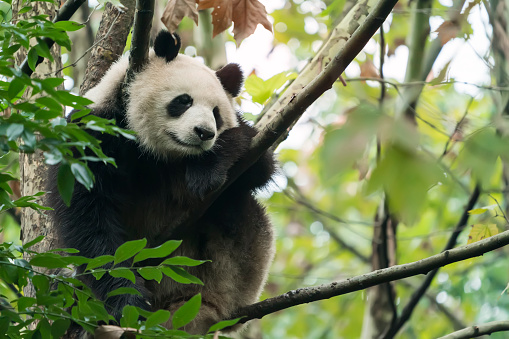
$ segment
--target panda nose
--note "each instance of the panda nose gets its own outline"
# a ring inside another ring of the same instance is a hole
[[[202,141],[206,141],[211,139],[215,136],[215,132],[213,132],[205,128],[199,127],[195,127],[194,130],[195,132]]]

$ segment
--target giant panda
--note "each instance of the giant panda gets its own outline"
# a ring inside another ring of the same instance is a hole
[[[124,241],[146,238],[149,246],[156,246],[169,239],[161,239],[161,234],[167,234],[188,218],[194,207],[199,206],[204,196],[224,183],[233,164],[244,155],[256,131],[237,114],[232,101],[241,91],[243,76],[238,64],[229,64],[215,72],[194,58],[180,54],[180,37],[162,30],[156,38],[146,67],[135,76],[124,95],[121,86],[128,64],[127,58],[123,58],[113,65],[98,84],[84,95],[93,101],[91,114],[108,119],[115,119],[116,125],[136,131],[137,141],[91,131],[100,141],[104,154],[115,158],[118,168],[100,163],[88,163],[96,179],[91,191],[76,183],[70,206],[65,205],[58,194],[57,183],[58,165],[50,170],[49,191],[54,220],[63,246],[79,249],[81,255],[88,257],[112,255]],[[274,237],[272,227],[264,209],[253,196],[254,191],[267,185],[275,170],[273,156],[268,152],[224,191],[203,216],[182,233],[169,238],[181,237],[183,245],[173,254],[211,261],[187,270],[203,281],[204,285],[184,285],[165,277],[160,284],[137,277],[136,284],[122,278],[114,278],[106,274],[99,280],[85,280],[99,299],[104,299],[111,314],[118,319],[124,306],[132,305],[149,310],[166,309],[173,312],[199,292],[202,296],[202,306],[196,319],[184,328],[191,334],[204,334],[212,324],[228,318],[237,308],[256,302],[264,285],[274,253]],[[120,287],[135,287],[143,296],[123,295],[106,299],[107,293]]]

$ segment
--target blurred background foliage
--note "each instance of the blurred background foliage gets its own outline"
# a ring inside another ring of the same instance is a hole
[[[475,186],[480,185],[481,195],[465,229],[458,239],[458,245],[466,245],[471,226],[495,224],[499,232],[508,228],[507,214],[509,143],[507,138],[509,83],[507,73],[509,52],[503,43],[508,37],[509,28],[503,17],[509,13],[509,2],[504,0],[470,1],[446,0],[408,1],[402,0],[383,26],[383,36],[378,32],[348,68],[340,81],[311,107],[277,150],[281,170],[274,183],[266,192],[260,192],[277,230],[277,253],[263,297],[272,297],[293,289],[340,280],[372,271],[371,259],[374,237],[375,218],[382,204],[386,204],[397,223],[395,262],[399,264],[415,261],[440,252],[449,239]],[[336,0],[262,0],[267,7],[274,33],[258,31],[236,50],[230,30],[213,39],[226,53],[218,53],[204,42],[210,43],[211,29],[203,20],[197,28],[188,18],[178,27],[186,54],[200,56],[209,64],[233,61],[241,63],[247,76],[245,90],[239,102],[248,119],[256,120],[263,111],[316,53],[344,13],[356,1]],[[508,318],[509,300],[505,289],[508,282],[507,248],[454,264],[441,269],[409,321],[397,335],[401,338],[432,338],[449,333],[463,326]],[[355,338],[360,336],[365,317],[367,292],[361,291],[327,300],[294,307],[265,317],[261,322],[261,330],[265,338]],[[86,28],[72,33],[73,51],[62,50],[64,65],[70,65],[91,46],[103,8],[91,2],[74,20],[89,23]],[[418,276],[395,283],[395,305],[400,311],[424,277]],[[86,65],[86,57],[64,71],[66,88],[77,93]],[[15,212],[0,214],[3,241],[16,241],[20,235]],[[263,59],[254,61],[244,57],[263,40],[270,45]],[[16,158],[2,157],[0,161],[4,171],[17,172]],[[427,63],[434,66],[420,77],[407,77],[413,66],[424,73]],[[423,89],[410,100],[404,95],[417,87]],[[11,293],[0,281],[0,294]],[[162,26],[156,18],[153,29],[156,33]],[[422,52],[421,58],[411,59],[415,52]],[[418,26],[418,13],[426,24]],[[494,334],[494,338],[505,338],[505,334]],[[158,2],[160,12],[165,2]],[[432,53],[437,44],[439,53]],[[416,28],[421,34],[411,34]]]

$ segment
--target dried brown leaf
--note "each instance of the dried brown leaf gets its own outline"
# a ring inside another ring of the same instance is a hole
[[[460,30],[460,28],[456,22],[450,21],[445,21],[437,28],[436,32],[438,33],[438,37],[441,41],[442,45],[444,45],[449,41],[457,36]]]
[[[178,26],[182,20],[184,16],[186,16],[194,20],[194,21],[198,26],[198,11],[196,7],[196,0],[169,0],[164,10],[162,15],[161,20],[170,32],[175,32]]]
[[[360,65],[360,76],[363,77],[376,78],[380,78],[379,74],[377,69],[373,63],[369,58],[365,62]]]
[[[272,26],[267,18],[267,13],[264,5],[257,0],[233,0],[233,13],[234,31],[233,29],[234,37],[238,44],[244,39],[254,33],[255,29],[259,23],[268,30],[272,32]]]
[[[212,14],[213,33],[213,37],[229,28],[232,23],[232,9],[233,9],[231,0],[198,0],[198,10],[201,10],[209,8],[213,8]]]

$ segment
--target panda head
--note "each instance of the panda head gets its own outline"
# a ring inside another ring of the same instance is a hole
[[[129,127],[136,132],[141,146],[155,156],[163,158],[181,158],[200,154],[213,148],[219,135],[225,130],[238,126],[237,116],[233,104],[233,98],[239,94],[244,79],[238,64],[228,64],[216,73],[194,58],[179,54],[180,38],[166,31],[161,31],[155,40],[153,53],[151,50],[148,65],[137,75],[130,85],[127,107],[127,119]]]

